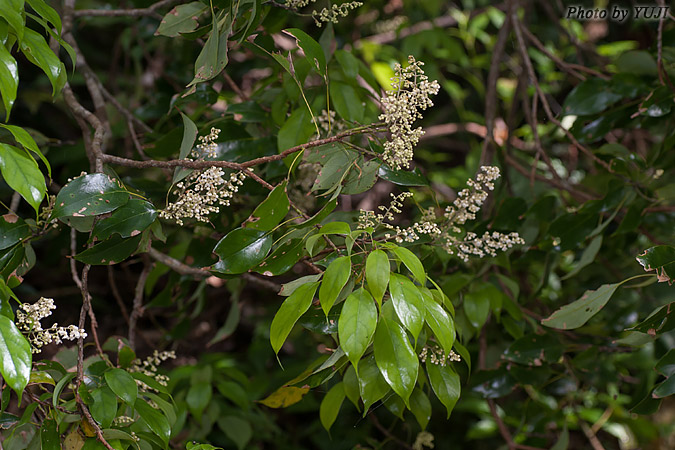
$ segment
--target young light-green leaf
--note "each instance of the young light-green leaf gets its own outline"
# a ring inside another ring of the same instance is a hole
[[[290,332],[297,321],[310,307],[319,283],[317,282],[311,282],[300,286],[284,301],[272,322],[270,330],[270,340],[275,353],[278,353]]]
[[[426,314],[425,304],[420,291],[407,277],[393,272],[390,276],[389,287],[392,303],[398,317],[402,323],[411,333],[416,342],[423,327]]]
[[[24,151],[10,145],[0,143],[0,170],[4,179],[9,186],[20,194],[37,212],[46,192],[46,185],[44,177],[40,171],[36,162]]]
[[[126,370],[114,368],[104,372],[104,377],[111,390],[121,399],[126,403],[130,405],[135,405],[138,394],[138,388],[135,380]]]
[[[16,392],[20,399],[24,389],[29,382],[32,362],[32,356],[30,344],[17,328],[13,321],[4,315],[0,315],[0,372],[5,382]]]
[[[416,280],[423,286],[426,284],[426,274],[423,266],[421,262],[414,253],[407,249],[407,248],[395,246],[390,249],[403,263],[408,269]]]
[[[0,125],[4,128],[8,130],[13,135],[14,139],[26,149],[31,151],[37,154],[41,159],[47,168],[49,178],[51,178],[51,167],[48,161],[39,148],[37,144],[33,138],[26,130],[18,126],[1,124]]]
[[[451,366],[442,366],[432,363],[430,359],[426,360],[426,368],[433,391],[447,410],[447,418],[449,418],[452,410],[460,397],[461,388],[459,375],[454,370]]]
[[[25,28],[23,38],[21,41],[21,50],[28,60],[40,68],[46,74],[50,81],[53,89],[52,94],[54,97],[59,93],[65,84],[66,80],[66,70],[64,65],[50,48],[43,36],[29,28]]]
[[[426,313],[425,319],[446,354],[451,351],[455,340],[455,332],[454,321],[443,307],[433,299],[432,293],[422,289],[421,291]]]
[[[375,299],[380,306],[390,278],[390,264],[386,252],[379,250],[375,250],[368,255],[365,271],[366,279],[368,284],[368,288]]]
[[[417,356],[403,328],[397,323],[381,315],[374,337],[374,354],[377,365],[386,381],[391,387],[405,402],[406,406],[410,407],[409,399],[417,379],[419,365]]]
[[[321,306],[326,316],[328,315],[342,289],[348,281],[351,274],[351,260],[349,256],[343,256],[336,259],[329,265],[324,274],[319,291],[319,298]]]
[[[8,121],[12,107],[16,98],[19,80],[17,62],[4,45],[0,45],[0,96],[2,97],[5,110],[5,120]]]
[[[343,382],[337,382],[327,393],[322,400],[320,407],[319,414],[321,423],[328,432],[335,421],[346,395],[345,392]]]
[[[377,326],[377,308],[372,297],[369,292],[362,288],[360,288],[349,296],[346,300],[342,309],[338,323],[338,330],[341,347],[347,355],[355,369],[369,344]]]

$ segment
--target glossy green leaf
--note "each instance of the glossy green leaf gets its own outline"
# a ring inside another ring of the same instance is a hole
[[[188,86],[194,86],[195,84],[209,80],[221,73],[228,63],[228,50],[227,43],[232,25],[232,18],[228,13],[222,25],[218,20],[217,15],[213,15],[212,22],[212,29],[210,35],[195,62],[195,76]]]
[[[270,342],[276,354],[279,351],[296,322],[310,307],[319,283],[317,282],[311,282],[300,286],[284,301],[273,319],[270,330]]]
[[[376,363],[374,355],[370,355],[369,357],[362,359],[359,363],[358,377],[360,394],[364,404],[364,415],[366,414],[371,405],[383,398],[391,389],[381,373]]]
[[[435,301],[431,293],[422,290],[422,297],[426,313],[425,318],[426,322],[433,332],[441,347],[446,353],[450,352],[455,341],[455,330],[454,321],[443,307],[443,306]]]
[[[266,276],[273,276],[285,274],[300,260],[304,253],[304,242],[300,239],[293,239],[278,247],[262,262],[256,267],[253,270]]]
[[[119,234],[123,238],[133,237],[138,235],[152,224],[157,217],[158,213],[152,204],[147,201],[136,198],[132,198],[124,205],[114,211],[111,216],[99,221],[94,227],[92,235],[102,241],[115,234]]]
[[[283,31],[288,34],[296,38],[298,46],[302,49],[306,57],[313,67],[319,74],[324,75],[326,74],[326,59],[323,50],[318,42],[317,42],[302,30],[295,28],[291,28]]]
[[[320,405],[319,416],[322,425],[328,432],[336,419],[346,395],[343,385],[343,382],[339,382],[332,387],[326,394],[322,400]]]
[[[604,307],[616,290],[622,283],[601,285],[597,290],[587,290],[582,297],[575,301],[557,310],[549,317],[541,321],[542,325],[553,328],[562,329],[575,329],[581,327]]]
[[[183,134],[179,154],[179,159],[184,159],[188,157],[193,147],[198,134],[197,126],[194,123],[189,117],[181,112],[181,116],[183,124]],[[177,183],[189,175],[193,171],[191,169],[180,167],[175,168],[172,183]]]
[[[46,186],[44,177],[40,171],[36,162],[24,151],[9,145],[0,143],[0,170],[5,181],[9,186],[20,194],[37,212],[46,192]]]
[[[245,272],[262,262],[269,252],[272,246],[273,240],[273,236],[263,231],[245,228],[237,228],[229,233],[218,242],[213,251],[221,258],[213,267],[212,271],[217,273],[228,274],[236,274]]]
[[[425,304],[420,291],[407,277],[392,272],[389,283],[389,289],[392,303],[398,317],[402,323],[411,333],[416,342],[423,326],[426,314]]]
[[[644,270],[649,272],[653,270],[656,272],[659,282],[667,282],[671,285],[675,279],[675,247],[664,245],[652,247],[636,257],[637,261],[643,266]]]
[[[154,35],[161,35],[171,37],[175,37],[183,33],[194,31],[199,25],[197,20],[199,16],[207,10],[209,7],[201,2],[193,2],[176,6],[163,17]]]
[[[0,251],[11,247],[30,235],[30,228],[23,220],[16,216],[11,214],[0,216]]]
[[[391,387],[404,401],[409,408],[409,399],[417,379],[419,365],[417,356],[403,328],[395,322],[381,316],[374,337],[374,353],[377,365],[386,381]]]
[[[332,104],[339,115],[345,120],[353,122],[362,122],[365,110],[365,103],[360,99],[356,90],[351,85],[337,81],[331,81],[330,86],[330,96]]]
[[[17,62],[4,45],[0,45],[0,95],[2,98],[5,109],[5,120],[9,120],[10,113],[16,98],[19,80],[18,69]]]
[[[278,294],[281,296],[290,296],[296,289],[305,284],[315,282],[321,278],[322,274],[316,274],[314,275],[308,275],[289,282],[282,285],[281,289]]]
[[[49,79],[53,88],[52,95],[54,96],[58,94],[66,83],[66,70],[64,64],[60,61],[58,57],[51,49],[43,36],[29,28],[25,28],[23,39],[21,41],[21,50],[28,60],[42,69]]]
[[[272,229],[281,222],[289,211],[290,205],[286,190],[288,182],[284,181],[273,189],[264,201],[259,205],[255,209],[244,225],[244,227],[260,230],[267,231]]]
[[[417,256],[407,248],[395,246],[389,249],[408,269],[416,280],[423,286],[426,284],[426,273],[423,265]]]
[[[26,130],[22,128],[17,126],[11,125],[0,124],[0,127],[7,129],[13,135],[14,139],[26,149],[31,151],[37,154],[41,159],[47,168],[49,178],[51,178],[51,167],[48,161],[39,148],[37,144],[33,138]]]
[[[236,416],[228,415],[218,420],[218,426],[236,445],[239,450],[245,449],[250,440],[253,435],[251,425],[248,421]]]
[[[460,396],[461,390],[460,377],[450,365],[442,366],[437,364],[433,364],[429,358],[426,362],[426,368],[433,391],[441,402],[446,407],[447,413],[447,418],[449,418],[452,411]]]
[[[342,289],[346,284],[351,274],[351,260],[349,256],[343,256],[336,259],[329,265],[324,274],[319,291],[319,298],[321,306],[327,317],[329,312]]]
[[[655,387],[652,393],[652,398],[661,398],[669,396],[675,394],[675,376],[671,376],[661,383]]]
[[[74,179],[60,190],[57,196],[52,218],[61,218],[65,216],[83,217],[88,216],[94,216],[113,211],[129,201],[129,193],[120,187],[119,183],[106,174],[100,173],[82,175]]]
[[[141,418],[154,433],[165,443],[167,443],[170,436],[171,429],[168,420],[162,413],[151,406],[145,401],[139,398],[134,402],[134,408]]]
[[[350,295],[345,301],[338,323],[338,329],[341,347],[347,355],[353,366],[357,367],[360,360],[368,346],[375,331],[377,324],[377,308],[372,297],[369,292],[362,288],[360,288]]]
[[[417,167],[412,171],[394,170],[382,164],[378,171],[378,176],[383,179],[402,186],[429,186],[430,184],[428,180],[421,173]]]
[[[130,405],[137,403],[138,389],[136,382],[132,376],[125,370],[114,368],[105,372],[104,376],[107,383],[111,390],[121,399],[126,403]]]
[[[375,299],[380,305],[390,279],[390,264],[387,254],[381,250],[373,250],[368,256],[366,263],[365,274],[368,285],[368,288]]]
[[[117,399],[110,387],[102,386],[91,391],[91,396],[92,402],[88,405],[93,418],[97,421],[102,428],[109,428],[116,416],[117,410]]]
[[[590,78],[578,85],[568,94],[563,105],[563,111],[564,115],[572,115],[581,116],[590,115],[602,112],[608,107],[622,98],[622,96],[611,91],[610,84],[606,81],[599,78]]]
[[[130,238],[123,238],[118,235],[113,236],[113,237],[99,243],[75,255],[75,259],[86,264],[97,265],[110,265],[117,264],[125,260],[137,250],[141,241],[142,235],[138,235]]]
[[[21,398],[22,393],[29,381],[32,361],[32,356],[30,344],[17,328],[13,321],[4,315],[0,315],[0,372],[4,380],[17,394]]]
[[[17,36],[19,41],[23,39],[25,28],[24,20],[22,14],[24,11],[24,0],[5,0],[0,3],[0,17],[6,20],[9,25]]]
[[[60,433],[59,435],[57,424],[55,420],[51,418],[47,418],[49,419],[44,420],[40,429],[41,450],[61,450]]]
[[[344,373],[343,378],[343,383],[344,391],[346,396],[354,405],[360,412],[360,401],[359,380],[356,372],[355,367],[350,365]]]
[[[418,386],[413,391],[410,397],[410,409],[423,431],[427,426],[431,417],[431,403],[427,395]]]
[[[50,6],[43,0],[26,0],[33,10],[39,14],[42,18],[52,24],[56,29],[60,35],[62,29],[62,25],[60,17],[56,10]]]

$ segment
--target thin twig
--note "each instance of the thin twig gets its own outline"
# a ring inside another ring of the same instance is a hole
[[[368,414],[369,419],[377,429],[389,439],[393,441],[401,447],[407,450],[413,450],[413,448],[405,442],[393,434],[385,427],[381,424],[375,415],[376,414]]]
[[[590,443],[594,450],[605,450],[605,449],[598,439],[597,437],[590,427],[583,421],[578,421],[583,431]]]
[[[128,326],[130,322],[129,315],[127,309],[121,296],[119,290],[114,274],[113,267],[109,265],[107,266],[108,272],[108,279],[110,288],[117,303],[120,309],[122,315],[126,322]]]
[[[110,9],[89,9],[75,10],[73,14],[77,17],[142,17],[146,16],[159,18],[163,17],[157,13],[156,10],[161,8],[170,6],[175,3],[179,3],[180,0],[162,0],[146,8],[126,9],[108,10]]]
[[[144,266],[140,274],[135,289],[132,311],[129,320],[129,332],[128,336],[129,344],[132,350],[135,350],[136,334],[136,325],[138,320],[143,314],[143,297],[145,286],[148,276],[155,265],[149,261],[149,260],[146,254],[143,260]]]

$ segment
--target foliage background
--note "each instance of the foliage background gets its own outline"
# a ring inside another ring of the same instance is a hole
[[[318,28],[311,17],[296,14],[273,2],[242,2],[239,8],[260,8],[250,32],[258,32],[264,47],[295,52],[295,72],[307,74],[311,64],[297,53],[295,40],[281,32],[289,27],[304,30],[330,52],[341,49],[361,60],[359,74],[376,89],[387,89],[393,64],[413,55],[442,89],[422,121],[426,134],[416,149],[414,164],[431,186],[402,186],[381,179],[366,193],[339,196],[339,206],[326,221],[356,222],[358,211],[388,204],[390,193],[410,189],[416,195],[399,219],[405,227],[420,218],[420,208],[450,203],[482,164],[501,166],[502,178],[472,230],[518,231],[527,244],[497,257],[463,263],[427,245],[412,247],[455,306],[458,338],[471,355],[471,364],[453,363],[461,378],[462,394],[450,417],[426,385],[433,411],[427,426],[437,448],[673,448],[673,342],[671,310],[663,310],[657,325],[629,332],[655,310],[673,302],[671,266],[663,282],[618,289],[603,309],[576,331],[542,327],[542,319],[591,290],[645,273],[635,257],[653,246],[673,246],[675,159],[673,125],[675,34],[671,15],[664,20],[584,21],[566,19],[564,2],[371,1],[351,12],[337,24]],[[282,284],[311,272],[303,263],[272,279],[256,273],[208,279],[202,269],[218,261],[212,250],[222,237],[245,221],[269,192],[248,179],[233,202],[209,223],[177,227],[165,221],[150,243],[155,252],[141,252],[113,266],[94,266],[87,276],[100,339],[114,364],[118,362],[118,335],[131,339],[136,355],[143,358],[156,350],[174,350],[178,357],[162,366],[170,378],[168,389],[176,406],[171,447],[193,440],[227,448],[411,448],[425,424],[426,409],[391,414],[401,405],[377,403],[364,418],[350,402],[344,402],[329,435],[322,427],[319,405],[341,376],[326,380],[287,408],[272,409],[259,402],[336,346],[330,336],[297,327],[279,355],[283,371],[270,346],[269,326],[283,299],[275,294]],[[167,37],[155,35],[160,20],[177,2],[160,2],[159,6],[139,0],[112,4],[96,1],[77,1],[77,13],[54,1],[64,23],[64,39],[78,43],[76,68],[61,48],[69,89],[104,124],[104,152],[136,160],[178,158],[186,123],[179,112],[191,117],[202,136],[217,125],[224,157],[240,162],[311,140],[314,130],[308,119],[284,128],[290,113],[304,108],[298,88],[284,68],[257,47],[230,40],[227,70],[183,97],[206,36]],[[50,163],[49,194],[54,194],[83,171],[93,171],[90,147],[63,93],[54,96],[46,73],[14,49],[21,80],[9,122],[29,131]],[[13,288],[21,302],[49,296],[56,299],[55,323],[76,323],[82,303],[81,291],[71,278],[71,230],[62,223],[58,229],[33,232],[34,265]],[[7,415],[2,435],[7,450],[47,444],[35,438],[47,417],[59,418],[58,436],[69,436],[78,421],[60,417],[44,405],[26,416],[26,400],[19,406],[5,385],[2,408],[27,420],[21,425]],[[110,165],[129,190],[138,190],[159,209],[165,205],[171,171]],[[329,63],[329,77],[353,96],[334,102],[340,116],[353,113],[366,123],[376,120],[378,110],[365,89],[352,88],[344,62],[334,56]],[[288,197],[311,215],[327,201],[308,193],[316,175],[312,167],[299,167],[289,181]],[[35,357],[74,367],[78,349],[51,346]],[[36,213],[5,184],[1,185],[2,202],[24,219]],[[317,75],[303,80],[309,102],[325,102],[325,86]],[[289,169],[279,160],[264,166],[259,174],[275,185]],[[36,398],[54,388],[32,382],[28,388]],[[76,252],[86,248],[88,234],[77,233]],[[9,285],[12,273],[3,254],[3,280]],[[652,390],[662,382],[669,391],[653,399]],[[140,13],[113,14],[113,9],[139,8]],[[3,131],[0,139],[14,145],[12,134]],[[219,1],[213,6],[226,11],[231,2]],[[130,333],[127,315],[139,320]],[[26,25],[42,33],[39,24],[29,19]],[[85,356],[96,354],[88,338]],[[611,6],[581,2],[586,8]],[[633,9],[632,2],[611,4]],[[349,108],[364,101],[363,111]],[[206,11],[199,25],[209,25]]]

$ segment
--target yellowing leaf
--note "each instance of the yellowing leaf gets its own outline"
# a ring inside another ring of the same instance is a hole
[[[308,391],[309,393],[309,387],[304,387],[300,388],[291,386],[283,386],[264,399],[258,402],[271,408],[285,408],[299,402]]]

